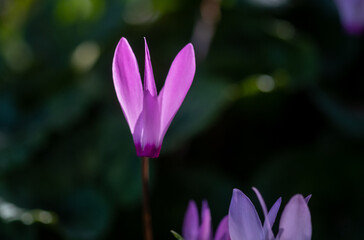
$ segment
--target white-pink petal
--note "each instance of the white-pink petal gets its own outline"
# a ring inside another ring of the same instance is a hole
[[[181,105],[192,83],[194,76],[196,67],[195,60],[195,55],[194,50],[192,44],[187,44],[177,55],[172,63],[170,68],[164,85],[159,95],[159,100],[161,107],[161,124],[160,141],[162,141],[165,134],[170,124]]]
[[[143,92],[141,80],[138,66],[137,61],[133,52],[128,42],[125,38],[121,38],[118,44],[114,55],[112,69],[114,85],[117,96],[122,109],[129,126],[131,133],[134,133],[135,126],[138,119],[142,111],[143,105]]]
[[[145,47],[145,62],[144,81],[144,90],[145,90],[149,91],[152,96],[157,96],[157,91],[155,83],[154,75],[153,74],[153,70],[151,62],[150,55],[146,39],[144,37]]]

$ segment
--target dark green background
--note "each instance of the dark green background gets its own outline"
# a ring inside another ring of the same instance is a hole
[[[363,239],[364,167],[364,81],[363,65],[364,61],[363,36],[349,36],[342,30],[337,11],[332,0],[251,1],[233,0],[214,1],[168,0],[0,0],[0,239],[141,239],[141,195],[140,160],[136,157],[131,135],[115,95],[111,73],[111,66],[114,49],[121,36],[128,38],[142,70],[144,65],[144,52],[143,37],[147,37],[157,84],[160,89],[174,57],[183,46],[191,41],[194,29],[201,16],[201,6],[217,6],[221,14],[212,20],[215,29],[207,56],[198,60],[196,75],[191,89],[165,137],[160,158],[151,161],[151,187],[153,222],[156,240],[173,239],[170,229],[180,232],[187,201],[193,198],[199,203],[206,198],[211,206],[214,228],[228,210],[232,189],[237,186],[257,203],[251,187],[259,188],[269,206],[281,195],[285,204],[294,193],[313,194],[310,204],[314,240],[332,239]],[[269,83],[274,83],[274,88],[264,93],[258,87],[262,77]],[[204,43],[194,41],[196,55],[200,56]],[[284,2],[273,7],[268,3]]]

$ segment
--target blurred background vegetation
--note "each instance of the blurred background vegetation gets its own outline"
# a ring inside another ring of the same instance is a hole
[[[251,186],[258,187],[270,206],[281,195],[285,204],[294,193],[313,194],[310,204],[313,226],[313,239],[362,239],[364,222],[362,215],[364,211],[364,109],[363,36],[349,36],[342,30],[337,10],[332,0],[62,0],[0,0],[0,239],[60,239],[141,239],[141,197],[140,160],[136,157],[131,135],[115,95],[111,73],[113,51],[122,35],[128,39],[143,70],[144,55],[143,36],[148,39],[157,85],[161,88],[173,57],[188,42],[194,43],[198,64],[194,82],[188,95],[165,137],[160,158],[152,160],[151,179],[152,208],[155,239],[174,239],[169,230],[180,231],[188,200],[208,200],[211,208],[214,227],[227,212],[233,187],[241,188],[257,204]]]

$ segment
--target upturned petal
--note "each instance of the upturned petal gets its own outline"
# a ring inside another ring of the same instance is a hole
[[[253,188],[252,188],[255,193],[260,203],[261,207],[263,211],[264,217],[263,234],[263,238],[269,240],[274,239],[274,237],[273,233],[271,229],[272,228],[272,224],[269,219],[268,214],[267,208],[264,200],[260,192],[254,186]]]
[[[183,227],[182,228],[182,232],[184,239],[185,240],[197,240],[198,233],[199,231],[199,221],[198,210],[195,202],[194,201],[190,201],[184,217]]]
[[[181,105],[192,83],[195,72],[195,57],[194,50],[192,44],[187,44],[177,55],[174,60],[169,70],[164,86],[161,91],[159,95],[159,100],[161,107],[161,131],[160,136],[161,142],[170,124]]]
[[[306,204],[307,202],[307,205],[312,196],[312,194],[311,194],[305,197]]]
[[[198,240],[211,240],[212,238],[212,233],[211,216],[210,209],[209,209],[207,201],[203,201],[202,203],[201,220],[201,224],[199,230]]]
[[[282,214],[280,221],[280,232],[279,236],[276,240],[293,240],[291,239],[300,240],[311,240],[312,231],[310,211],[309,210],[306,202],[302,195],[296,194],[298,195],[293,196],[289,202],[286,206]]]
[[[145,62],[144,81],[144,90],[147,90],[153,97],[156,96],[157,96],[157,92],[156,88],[155,81],[153,73],[153,70],[151,62],[150,55],[146,39],[144,37],[145,47]]]
[[[238,189],[234,189],[233,194],[230,205],[229,212],[229,217],[228,221],[229,227],[229,231],[231,240],[263,240],[263,231],[261,222],[254,206],[248,197]]]
[[[228,216],[225,216],[220,222],[217,228],[215,235],[214,240],[230,240],[229,230],[228,221]]]
[[[117,96],[125,117],[128,123],[131,133],[134,133],[135,126],[143,108],[143,91],[137,62],[134,54],[128,42],[125,38],[121,38],[118,44],[114,54],[112,70],[113,76],[114,85]]]
[[[155,158],[159,156],[161,145],[159,141],[160,117],[160,111],[157,96],[152,96],[148,90],[144,90],[143,105],[143,109],[137,122],[133,136],[134,143],[136,147],[137,156],[142,157],[150,157]]]
[[[271,228],[274,225],[276,217],[280,207],[282,200],[281,196],[274,204],[271,208],[268,213],[268,217],[267,218],[269,222]],[[266,224],[266,223],[267,222],[263,223]]]

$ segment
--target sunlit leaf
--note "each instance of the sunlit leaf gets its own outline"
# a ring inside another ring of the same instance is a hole
[[[176,231],[171,230],[171,232],[176,239],[179,240],[184,240],[182,236],[175,232]]]

